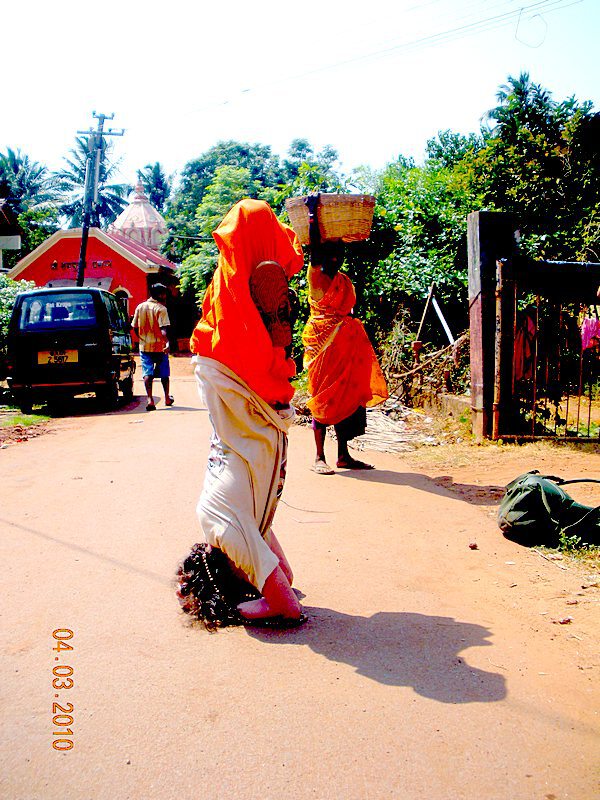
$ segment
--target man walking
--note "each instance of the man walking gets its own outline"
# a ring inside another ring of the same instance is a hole
[[[139,339],[140,358],[142,369],[142,374],[147,396],[146,411],[152,411],[156,409],[152,394],[153,378],[160,378],[165,394],[165,405],[170,406],[174,404],[174,399],[169,393],[170,374],[168,329],[170,322],[166,306],[167,290],[163,284],[157,283],[150,287],[150,297],[136,308],[132,322],[132,327]]]

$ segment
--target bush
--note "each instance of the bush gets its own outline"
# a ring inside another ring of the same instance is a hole
[[[5,275],[0,274],[0,359],[4,358],[6,351],[6,338],[8,330],[8,326],[17,294],[30,289],[35,288],[35,283],[28,281],[13,281]]]

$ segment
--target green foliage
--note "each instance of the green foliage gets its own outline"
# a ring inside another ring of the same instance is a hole
[[[246,169],[249,173],[251,181],[264,190],[268,188],[274,190],[285,179],[278,157],[273,155],[269,146],[231,141],[217,143],[199,158],[188,162],[182,170],[180,184],[166,210],[165,217],[173,235],[165,241],[163,249],[167,256],[176,261],[183,262],[188,254],[195,249],[194,237],[200,235],[196,222],[196,210],[202,202],[209,187],[214,181],[216,172],[220,167],[230,167]],[[254,193],[246,196],[258,196]]]
[[[456,314],[460,317],[459,309],[465,309],[456,324],[462,329],[466,323],[467,272],[466,235],[467,214],[481,206],[481,199],[473,189],[461,161],[450,167],[444,165],[448,160],[438,155],[419,167],[409,160],[401,158],[385,170],[381,178],[381,190],[378,196],[378,214],[395,233],[391,253],[376,265],[371,276],[381,296],[387,298],[387,305],[403,303],[413,307],[415,317],[427,296],[431,283],[435,281],[437,297],[457,309]]]
[[[0,356],[4,354],[6,350],[6,339],[10,318],[17,294],[24,291],[34,288],[34,283],[27,281],[14,281],[10,279],[4,274],[0,274]]]
[[[291,196],[305,194],[310,191],[325,191],[330,192],[347,191],[345,179],[333,169],[339,155],[331,146],[324,147],[317,155],[306,139],[295,139],[291,143],[287,157],[281,162],[268,146],[231,141],[220,142],[197,159],[188,162],[182,171],[180,184],[174,194],[165,214],[171,233],[162,248],[168,257],[182,263],[199,249],[195,243],[196,237],[210,235],[206,228],[201,232],[197,220],[196,212],[216,178],[217,169],[225,167],[248,170],[249,178],[245,191],[240,197],[254,197],[266,200],[278,213],[282,211],[285,199]],[[225,180],[221,178],[216,182],[223,184]]]
[[[52,177],[46,167],[31,159],[20,151],[7,148],[6,154],[0,153],[0,198],[5,198],[11,210],[17,215],[31,208],[38,208],[42,205],[51,201],[55,198],[55,189]]]
[[[597,260],[600,241],[599,221],[600,213],[600,115],[592,113],[591,102],[578,103],[573,97],[559,103],[553,100],[549,91],[531,81],[526,72],[515,78],[511,78],[498,92],[499,105],[487,113],[487,120],[493,123],[484,147],[465,157],[472,184],[478,188],[484,205],[488,208],[513,214],[521,229],[523,249],[534,258]]]
[[[165,208],[172,189],[172,177],[167,176],[162,166],[158,161],[152,165],[148,164],[142,170],[138,170],[138,178],[142,185],[151,205],[161,213]]]
[[[3,418],[0,423],[0,427],[28,427],[50,421],[50,416],[39,414],[27,414],[11,413]]]
[[[564,530],[559,530],[559,541],[557,550],[566,554],[569,556],[592,565],[600,566],[600,546],[591,544],[583,543],[583,538],[575,534],[569,534]]]
[[[83,221],[86,165],[88,156],[88,140],[84,137],[77,137],[75,147],[70,150],[70,158],[65,158],[66,166],[54,174],[57,190],[59,194],[59,214],[66,219],[70,227],[80,227]],[[92,205],[91,225],[97,227],[105,227],[117,217],[127,203],[126,197],[130,190],[129,186],[111,182],[116,172],[118,164],[110,160],[112,145],[103,140],[100,161],[98,185],[98,201]]]
[[[17,218],[17,222],[21,230],[21,250],[5,251],[3,255],[3,266],[8,269],[12,268],[22,257],[33,250],[59,228],[55,189],[52,176],[44,166],[32,160],[18,149],[14,151],[9,148],[5,154],[0,154],[0,198],[6,200],[6,204]]]
[[[302,196],[313,192],[348,193],[347,180],[336,171],[334,166],[338,159],[338,152],[328,144],[316,155],[306,139],[296,139],[291,143],[288,153],[288,158],[283,161],[285,181],[277,198],[277,203],[281,206],[286,198],[293,196]]]
[[[162,248],[167,256],[181,265],[181,286],[187,297],[199,303],[218,260],[212,233],[230,207],[244,196],[265,199],[285,220],[284,199],[313,192],[363,192],[376,195],[374,222],[369,240],[347,246],[345,268],[358,290],[356,309],[375,341],[383,345],[401,311],[407,330],[414,334],[432,281],[453,333],[466,328],[468,315],[466,226],[468,213],[484,208],[511,213],[522,232],[522,248],[533,257],[600,261],[600,114],[593,111],[592,104],[571,98],[556,102],[549,91],[523,73],[499,88],[496,107],[487,112],[483,129],[465,136],[445,129],[427,142],[425,160],[419,164],[403,155],[380,172],[361,166],[348,175],[340,173],[337,151],[329,145],[317,152],[305,138],[294,139],[282,160],[266,145],[224,140],[184,166],[178,187],[171,193],[171,182],[158,162],[148,165],[138,173],[153,205],[163,210],[171,233]],[[8,197],[24,231],[22,253],[4,253],[7,266],[35,247],[58,227],[58,215],[67,216],[73,226],[80,224],[87,146],[85,139],[78,139],[64,170],[55,175],[16,149],[0,155],[0,197]],[[96,224],[113,221],[123,206],[126,187],[110,184],[114,167],[103,150]],[[305,278],[303,273],[292,281],[301,301],[301,312],[295,331],[296,352],[301,352],[300,335],[308,309]],[[446,342],[435,317],[425,335],[435,348]]]
[[[209,283],[217,263],[218,250],[211,236],[229,209],[238,201],[247,197],[260,198],[265,190],[258,180],[252,178],[251,171],[246,168],[226,165],[218,167],[215,171],[212,183],[207,186],[203,198],[195,212],[194,228],[203,241],[194,242],[190,247],[188,255],[184,259],[180,269],[181,287],[182,291],[193,294],[197,302],[201,302],[205,288]]]
[[[466,136],[448,130],[438,132],[437,136],[427,141],[426,148],[427,159],[430,164],[434,162],[441,167],[451,168],[458,164],[468,154],[479,151],[483,144],[483,135],[470,134]]]
[[[17,221],[22,232],[21,237],[21,249],[13,251],[3,251],[3,266],[10,269],[21,259],[41,244],[51,235],[59,229],[59,216],[57,208],[51,204],[47,203],[24,211],[18,216]]]

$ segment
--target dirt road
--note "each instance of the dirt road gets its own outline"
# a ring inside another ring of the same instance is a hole
[[[412,800],[590,800],[599,796],[599,588],[582,588],[586,578],[578,568],[547,560],[504,540],[477,494],[478,476],[463,466],[459,482],[473,491],[461,493],[392,455],[370,453],[378,471],[317,476],[308,469],[312,456],[311,430],[297,427],[291,431],[289,476],[275,527],[296,574],[310,621],[302,630],[285,633],[230,629],[212,635],[184,623],[170,582],[176,563],[198,536],[194,509],[208,450],[209,426],[186,361],[176,360],[175,407],[146,414],[141,403],[111,414],[68,417],[55,422],[48,434],[1,450],[0,550],[3,564],[2,631],[2,743],[0,795],[7,800],[279,800],[378,800],[385,797]],[[62,753],[52,749],[53,731],[70,716],[53,724],[52,703],[72,704],[74,749]],[[72,688],[54,688],[53,667],[72,667]],[[72,650],[56,650],[55,629],[73,630]],[[588,471],[600,473],[600,456],[590,456]]]

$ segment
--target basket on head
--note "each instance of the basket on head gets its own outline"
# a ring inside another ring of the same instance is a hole
[[[375,196],[360,194],[320,194],[320,202],[316,212],[322,241],[339,240],[346,242],[352,242],[367,239],[370,234],[375,203]],[[308,210],[303,197],[297,197],[286,200],[285,205],[292,226],[303,245],[310,244],[309,233]]]

